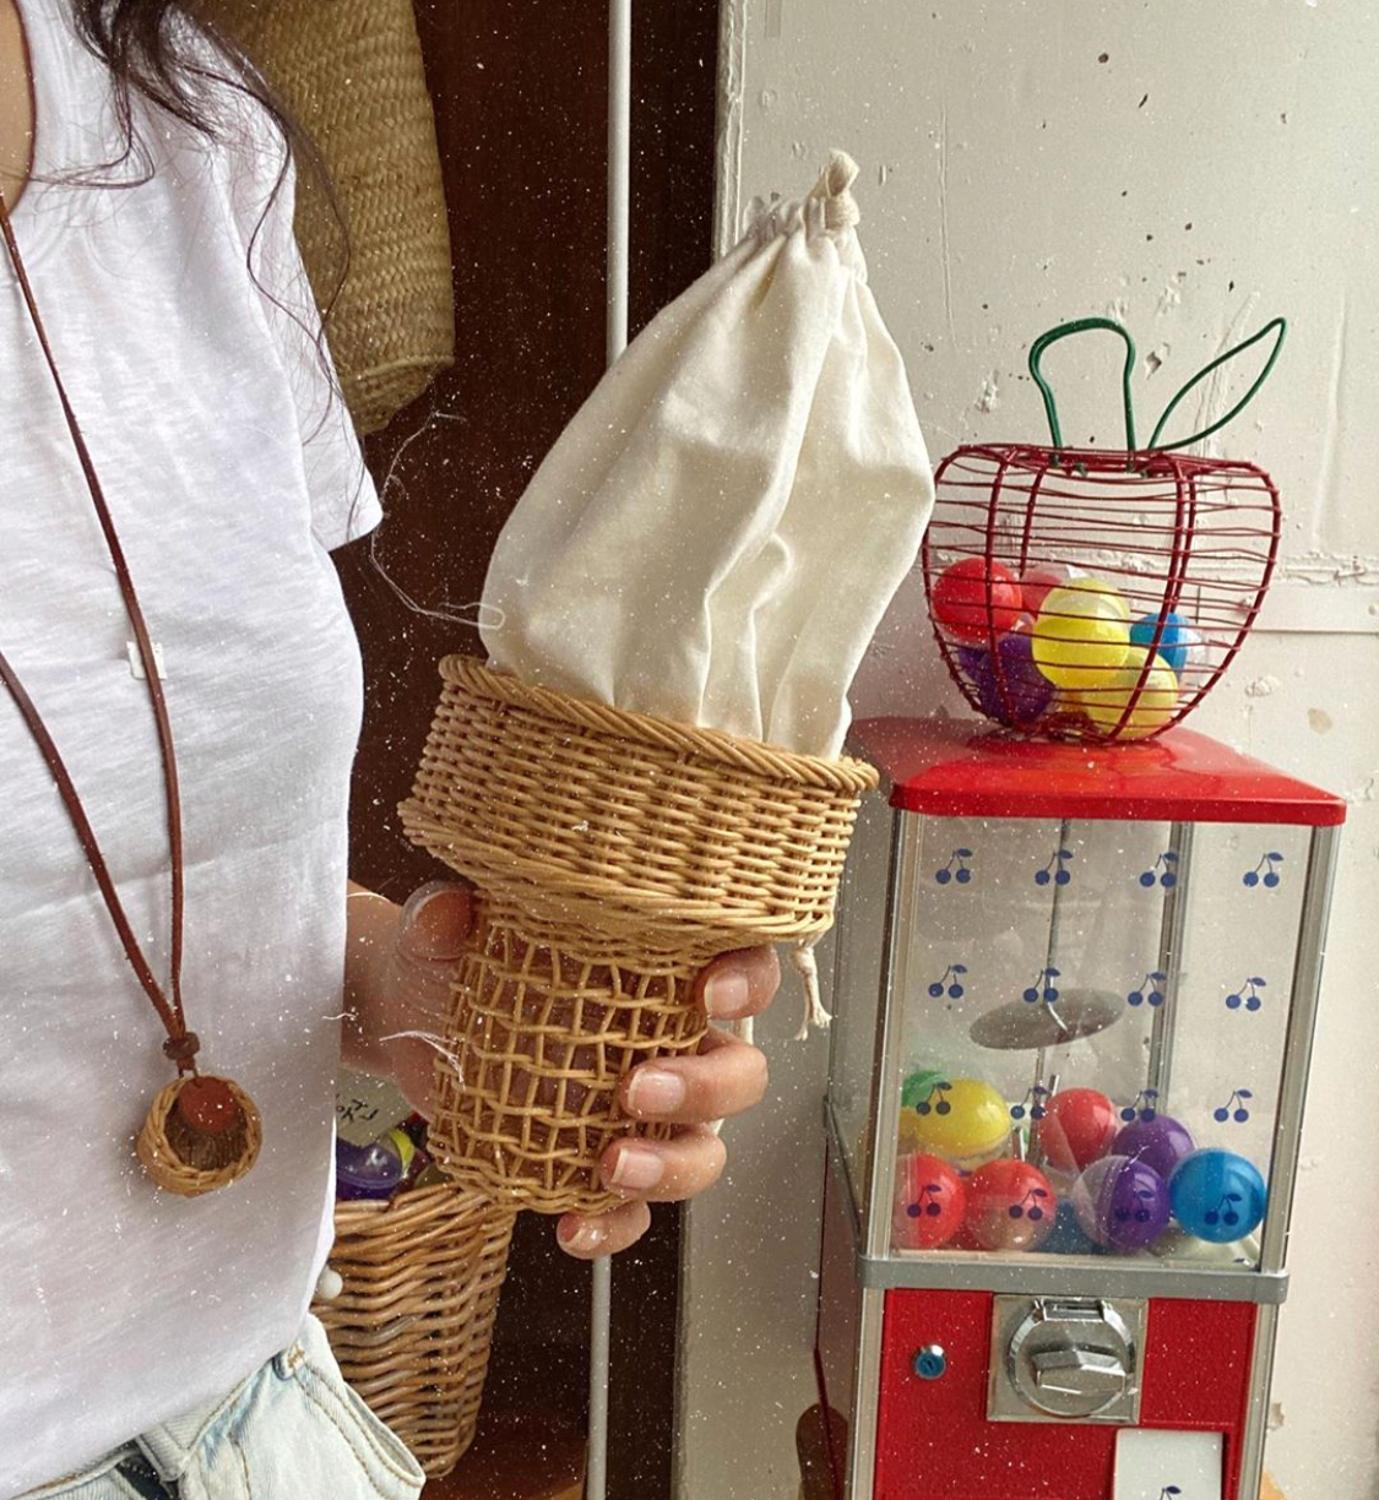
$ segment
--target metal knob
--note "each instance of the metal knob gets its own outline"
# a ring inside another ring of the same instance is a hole
[[[936,1344],[928,1344],[917,1350],[913,1357],[912,1367],[916,1376],[923,1380],[930,1381],[939,1379],[946,1373],[947,1365],[946,1353],[942,1347]]]
[[[990,1398],[997,1418],[1020,1420],[1020,1405],[1037,1419],[1134,1422],[1139,1408],[1139,1344],[1143,1337],[1143,1306],[1137,1303],[1095,1298],[1035,1298],[1015,1298],[994,1324],[999,1373]]]
[[[1123,1361],[1114,1355],[1076,1347],[1036,1352],[1031,1359],[1036,1387],[1043,1393],[1080,1397],[1110,1397],[1119,1393],[1125,1386],[1128,1375]]]

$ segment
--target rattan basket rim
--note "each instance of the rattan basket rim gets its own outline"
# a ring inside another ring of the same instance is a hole
[[[339,1200],[335,1206],[335,1214],[354,1221],[385,1217],[396,1220],[425,1216],[439,1200],[470,1199],[474,1207],[481,1207],[486,1216],[501,1218],[507,1211],[481,1194],[468,1189],[462,1184],[448,1180],[419,1187],[409,1187],[387,1199],[369,1199]],[[467,1202],[461,1207],[468,1208],[472,1204]]]
[[[760,943],[797,941],[825,932],[832,926],[832,912],[807,918],[773,911],[750,912],[724,906],[723,901],[638,890],[631,895],[622,879],[598,879],[584,872],[571,876],[553,861],[537,864],[512,855],[496,856],[485,848],[482,835],[467,837],[427,814],[424,806],[413,799],[399,805],[407,832],[433,850],[444,849],[454,868],[489,891],[502,893],[507,905],[515,904],[531,917],[560,925],[582,919],[603,938],[616,933],[635,934],[646,952],[658,952],[656,923],[667,924],[661,943],[666,958],[686,953],[686,928],[697,931],[705,944],[704,960],[722,950],[716,939],[725,933]],[[571,951],[583,950],[572,940]]]
[[[527,683],[513,675],[490,668],[476,657],[452,653],[441,660],[438,669],[443,680],[469,691],[550,719],[611,737],[652,746],[777,780],[858,796],[879,785],[879,773],[869,764],[846,756],[833,759],[811,756],[709,727],[693,726],[576,697],[555,689]]]

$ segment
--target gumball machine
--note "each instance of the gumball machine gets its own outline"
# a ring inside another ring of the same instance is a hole
[[[1181,727],[1147,740],[1099,744],[1016,738],[966,722],[890,719],[858,724],[854,749],[882,771],[884,792],[865,805],[844,884],[831,984],[835,1017],[827,1108],[828,1152],[817,1347],[821,1399],[832,1414],[834,1495],[847,1500],[1258,1500],[1276,1321],[1288,1284],[1285,1257],[1337,839],[1342,800]]]

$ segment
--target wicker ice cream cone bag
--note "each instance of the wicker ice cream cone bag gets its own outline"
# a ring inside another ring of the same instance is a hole
[[[438,1049],[439,1106],[430,1137],[438,1161],[452,1178],[515,1209],[598,1211],[619,1201],[597,1179],[599,1155],[617,1137],[658,1132],[621,1116],[617,1085],[631,1067],[655,1055],[694,1051],[708,1029],[691,984],[708,959],[736,948],[781,941],[806,951],[829,927],[859,800],[876,782],[870,767],[839,755],[849,721],[846,691],[884,611],[914,562],[933,497],[932,473],[903,367],[870,291],[856,231],[855,164],[837,152],[804,200],[756,206],[745,239],[647,327],[608,372],[546,458],[506,525],[490,565],[483,601],[488,664],[454,655],[441,662],[442,695],[402,822],[409,836],[479,888],[479,912]]]

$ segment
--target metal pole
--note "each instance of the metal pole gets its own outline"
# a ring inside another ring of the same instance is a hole
[[[606,354],[610,366],[621,354],[627,345],[628,319],[628,267],[629,245],[632,0],[610,0],[607,222],[607,291]]]
[[[607,168],[606,355],[610,366],[626,348],[628,333],[632,0],[609,0],[609,88]],[[612,1258],[602,1257],[593,1263],[591,1321],[587,1500],[607,1500],[608,1415]]]
[[[590,1355],[589,1421],[587,1478],[585,1492],[586,1500],[606,1500],[607,1486],[608,1397],[609,1391],[611,1311],[611,1257],[605,1256],[593,1261]]]
[[[1054,967],[1061,927],[1060,897],[1061,885],[1055,874],[1052,884],[1053,888],[1045,960],[1046,970]],[[1036,1053],[1034,1084],[1047,1086],[1046,1074],[1049,1064],[1047,1047],[1040,1047]],[[1065,1046],[1067,1029],[1055,1004],[1043,1001],[1041,995],[1041,1001],[1064,1035],[1053,1046]],[[1071,833],[1071,819],[1060,819],[1057,850],[1066,849]],[[1036,986],[1041,990],[1050,982],[1045,974],[1036,979]],[[1055,858],[1055,871],[1062,871],[1062,860]]]

